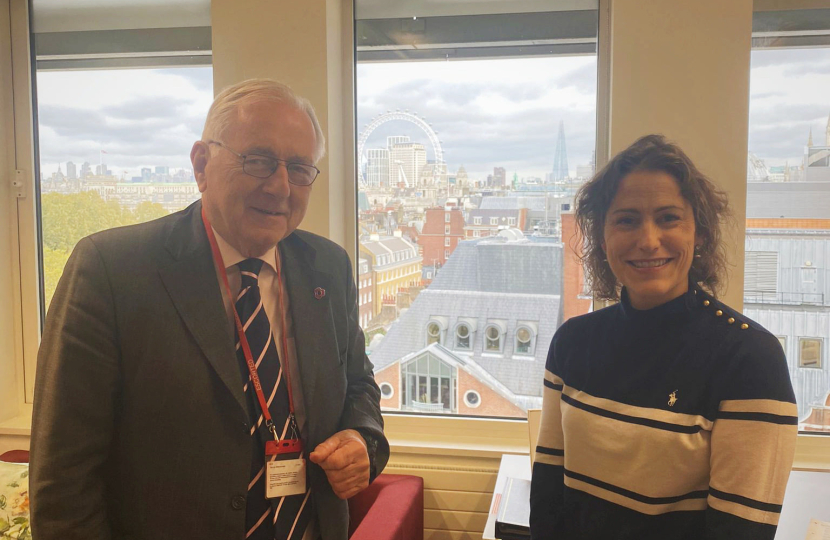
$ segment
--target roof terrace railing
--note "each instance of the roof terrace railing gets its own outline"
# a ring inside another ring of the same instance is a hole
[[[780,292],[756,291],[744,291],[744,302],[750,304],[800,305],[821,306],[827,305],[823,293]]]

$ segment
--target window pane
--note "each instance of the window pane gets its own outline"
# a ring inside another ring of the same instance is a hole
[[[44,304],[48,306],[69,255],[77,242],[84,236],[109,228],[143,222],[183,208],[200,197],[192,172],[189,157],[191,145],[200,138],[205,115],[212,100],[212,67],[189,68],[65,71],[38,71],[37,76],[39,161],[43,246]]]
[[[747,201],[745,291],[745,313],[777,336],[785,350],[797,402],[801,430],[830,429],[820,414],[830,391],[830,371],[823,342],[830,338],[830,161],[830,123],[827,98],[830,94],[830,73],[826,68],[830,60],[830,48],[784,48],[780,49],[757,49],[752,51]]]
[[[519,321],[539,321],[536,340],[547,345],[564,318],[588,312],[591,300],[585,298],[580,265],[564,251],[576,231],[571,207],[576,189],[594,173],[598,4],[595,0],[552,1],[540,12],[538,2],[407,2],[405,6],[368,0],[356,0],[356,26],[360,257],[368,260],[376,273],[409,265],[415,270],[391,285],[398,303],[395,320],[375,316],[369,324],[384,328],[385,336],[369,348],[377,372],[393,368],[404,356],[416,354],[432,343],[430,317],[442,317],[449,340],[441,354],[456,357],[453,361],[471,366],[476,381],[457,381],[462,398],[472,387],[489,389],[482,397],[489,410],[512,416],[524,416],[528,407],[541,407],[546,347],[534,347],[532,336],[518,344],[514,333]],[[391,250],[410,253],[405,261],[383,264],[382,257]],[[510,335],[487,327],[492,319],[502,320]],[[518,365],[512,355],[523,355]],[[459,327],[459,319],[471,322]]]

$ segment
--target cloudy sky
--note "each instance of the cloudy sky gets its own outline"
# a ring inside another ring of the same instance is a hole
[[[426,118],[441,139],[445,157],[451,171],[463,165],[471,176],[482,179],[496,166],[505,167],[510,175],[542,177],[551,170],[559,123],[564,121],[570,170],[590,161],[595,139],[596,61],[592,56],[577,57],[435,62],[360,64],[357,70],[358,114],[359,129],[386,110],[407,109]],[[144,166],[189,167],[189,151],[193,141],[198,138],[212,97],[211,68],[148,70],[43,72],[37,74],[42,171],[48,176],[66,161],[98,163],[101,154],[116,175],[137,176]],[[752,52],[750,124],[750,150],[771,165],[799,164],[811,126],[816,144],[822,143],[830,107],[830,49]],[[426,145],[428,158],[434,157],[426,136],[415,125],[399,121],[384,124],[373,132],[366,147],[383,147],[386,136],[402,134]]]

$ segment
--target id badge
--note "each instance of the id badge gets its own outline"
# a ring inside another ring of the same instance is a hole
[[[294,495],[304,494],[306,491],[306,460],[301,458],[288,459],[269,461],[266,465],[266,498],[275,498]]]
[[[267,441],[266,446],[266,499],[302,494],[306,493],[306,460],[300,457],[302,450],[302,443],[298,438],[279,441]]]

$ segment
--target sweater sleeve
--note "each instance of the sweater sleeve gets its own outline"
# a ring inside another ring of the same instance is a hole
[[[774,540],[789,475],[794,457],[798,423],[796,403],[784,354],[776,338],[766,332],[753,328],[739,331],[741,339],[726,362],[726,371],[719,384],[719,410],[711,433],[710,483],[706,521],[706,540]]]
[[[564,460],[564,439],[562,427],[560,407],[563,385],[562,372],[557,362],[558,349],[561,349],[561,337],[565,330],[565,324],[557,332],[551,343],[546,364],[544,384],[543,405],[538,442],[532,471],[530,528],[532,540],[551,540],[560,536],[558,532],[563,530]]]

